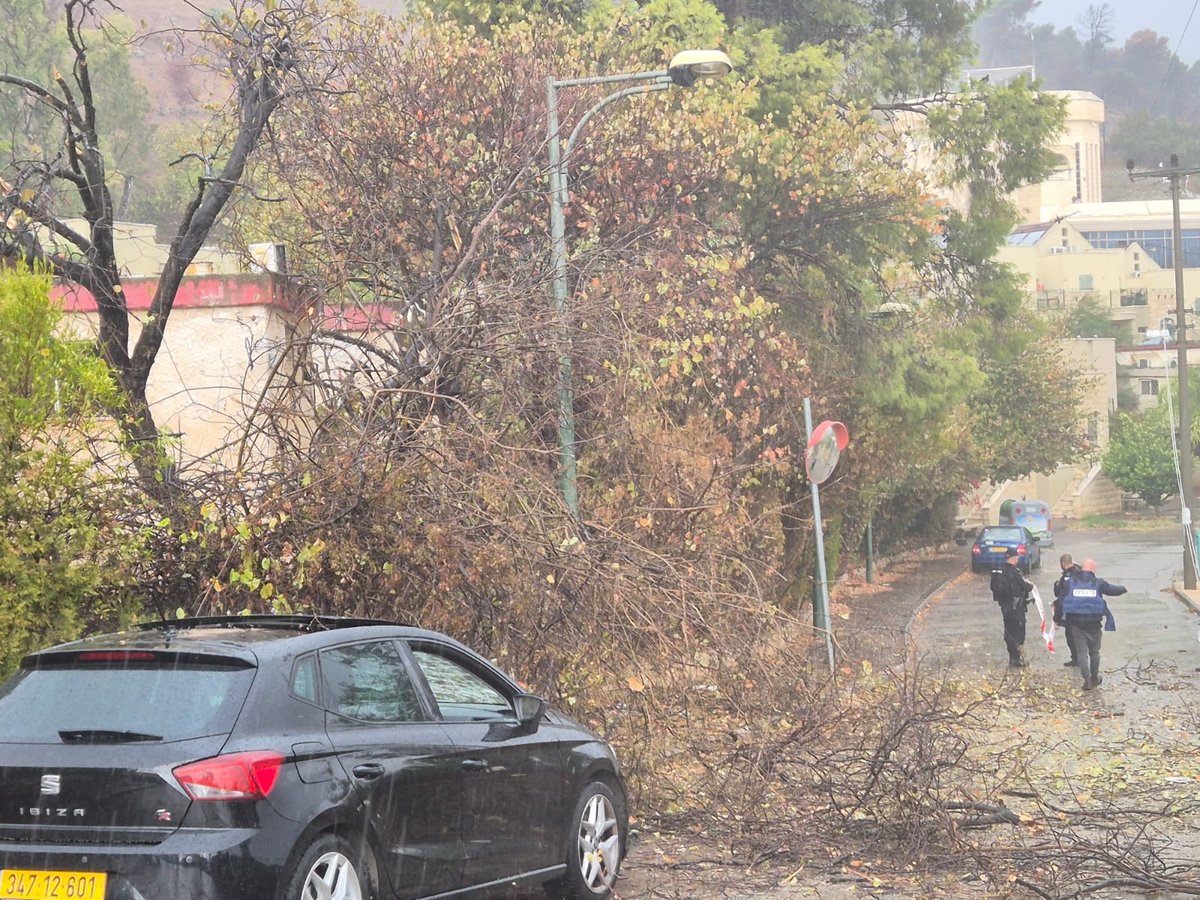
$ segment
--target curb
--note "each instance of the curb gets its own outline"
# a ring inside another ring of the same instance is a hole
[[[1200,614],[1200,596],[1193,597],[1184,589],[1180,588],[1173,584],[1170,589],[1180,601],[1194,614]],[[1190,592],[1194,594],[1199,592]]]

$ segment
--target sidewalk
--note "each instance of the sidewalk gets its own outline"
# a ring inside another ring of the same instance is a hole
[[[1187,590],[1177,583],[1172,584],[1172,590],[1179,600],[1185,604],[1194,613],[1200,614],[1200,589]]]

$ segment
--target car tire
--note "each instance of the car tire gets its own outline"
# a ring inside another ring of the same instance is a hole
[[[363,853],[370,853],[370,849],[360,850],[339,835],[326,833],[317,837],[297,859],[282,896],[284,900],[315,900],[322,897],[333,897],[342,900],[375,900],[376,896],[370,866]]]
[[[549,900],[607,900],[612,897],[623,853],[622,839],[624,834],[622,824],[625,814],[624,805],[606,784],[591,781],[583,790],[570,817],[566,842],[566,874],[545,886]]]

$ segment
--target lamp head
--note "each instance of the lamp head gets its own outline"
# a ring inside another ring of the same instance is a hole
[[[723,77],[731,72],[733,67],[729,58],[724,52],[717,50],[686,50],[678,53],[671,59],[668,70],[672,80],[677,86],[691,87],[698,79]]]

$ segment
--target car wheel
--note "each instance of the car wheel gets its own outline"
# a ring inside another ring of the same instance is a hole
[[[361,854],[342,837],[326,833],[316,838],[298,859],[283,895],[284,900],[371,900],[375,897],[369,868]]]
[[[584,790],[575,806],[569,824],[565,875],[545,887],[550,900],[606,900],[611,897],[618,875],[623,852],[621,819],[625,814],[622,804],[608,786],[599,782],[591,782]]]

